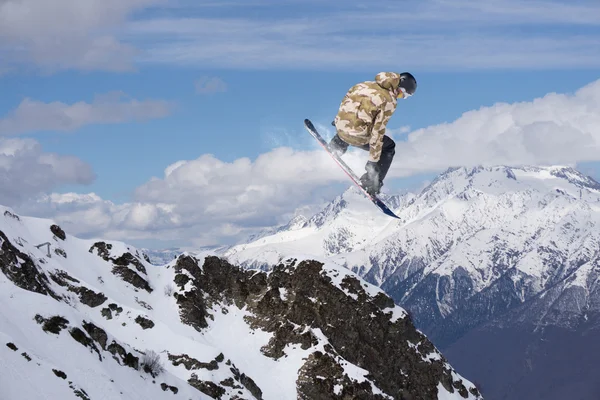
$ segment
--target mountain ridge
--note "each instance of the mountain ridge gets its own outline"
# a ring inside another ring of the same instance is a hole
[[[35,399],[40,397],[97,399],[189,399],[202,395],[217,399],[318,399],[365,398],[482,399],[475,386],[458,374],[424,335],[414,328],[410,319],[384,292],[343,268],[314,260],[286,260],[268,272],[238,268],[212,253],[193,254],[186,252],[164,266],[153,265],[147,255],[124,242],[85,240],[69,235],[51,220],[19,216],[11,209],[0,207],[0,341],[0,385],[8,399]]]

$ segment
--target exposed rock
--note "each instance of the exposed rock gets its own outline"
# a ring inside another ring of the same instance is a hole
[[[108,308],[103,308],[101,311],[101,315],[105,317],[108,320],[112,319],[112,313],[110,309]]]
[[[80,328],[74,327],[69,332],[73,338],[75,340],[84,346],[89,348],[91,351],[95,351],[98,355],[100,361],[102,361],[102,357],[100,351],[95,344],[93,340],[86,335]]]
[[[152,310],[152,307],[147,303],[145,301],[139,300],[137,296],[135,298],[136,303],[148,310]]]
[[[154,322],[149,319],[145,318],[141,316],[137,316],[139,317],[136,317],[135,322],[139,324],[143,329],[149,329],[154,327]]]
[[[187,370],[197,370],[202,368],[210,370],[215,370],[219,368],[217,360],[213,360],[208,363],[200,362],[200,361],[185,354],[179,355],[175,355],[169,354],[168,358],[174,366],[178,366],[183,364]],[[221,361],[223,360],[221,357]]]
[[[82,303],[87,305],[93,308],[99,306],[105,302],[108,298],[102,293],[97,293],[87,288],[83,287],[79,287],[73,291],[79,294],[80,300]]]
[[[55,254],[56,254],[64,258],[67,258],[67,254],[65,250],[60,248],[55,248],[54,250]]]
[[[326,353],[313,355],[303,368],[304,374],[297,379],[302,390],[310,391],[311,386],[326,390],[318,398],[340,398],[332,391],[336,382],[344,382],[348,396],[358,396],[353,398],[374,398],[370,382],[352,383],[334,365],[347,361],[370,372],[369,378],[378,388],[395,398],[414,399],[437,398],[439,382],[452,394],[457,391],[466,398],[468,393],[461,381],[455,381],[446,361],[425,336],[416,330],[410,318],[391,319],[393,314],[385,309],[393,305],[393,300],[381,293],[373,297],[365,291],[359,280],[348,276],[342,280],[340,289],[336,289],[321,262],[311,261],[276,266],[269,274],[237,268],[217,257],[206,257],[202,267],[198,267],[198,261],[192,257],[182,256],[176,261],[175,273],[193,277],[193,284],[187,292],[176,295],[182,320],[200,331],[208,325],[207,321],[220,304],[249,309],[252,315],[247,318],[252,328],[259,328],[273,333],[273,337],[263,349],[264,354],[276,359],[284,356],[286,346],[294,343],[307,350],[318,342],[311,329],[320,329],[332,345],[326,347]],[[317,381],[315,369],[324,374],[325,382]],[[246,381],[248,390],[253,386]]]
[[[228,378],[226,379],[221,381],[220,384],[220,385],[228,387],[232,387],[234,389],[241,389],[244,387],[235,384],[235,382],[233,378]]]
[[[119,306],[115,303],[110,303],[107,307],[102,309],[101,311],[101,315],[105,317],[105,318],[109,320],[113,318],[112,314],[113,310],[115,312],[117,316],[123,311],[123,308]]]
[[[72,382],[69,382],[69,386],[73,391],[76,397],[80,398],[83,400],[91,400],[88,395],[83,389],[75,387]]]
[[[110,252],[112,249],[112,244],[104,242],[100,241],[102,242],[97,242],[92,245],[89,250],[90,253],[94,253],[94,249],[95,250],[98,256],[99,256],[106,261],[111,261],[110,256]]]
[[[171,390],[174,394],[177,394],[178,392],[178,388],[174,386],[167,385],[166,383],[161,383],[161,387],[163,391]]]
[[[119,361],[116,357],[117,354],[120,358],[120,361],[125,365],[137,370],[139,369],[139,358],[135,356],[131,353],[126,351],[121,345],[113,341],[107,348],[108,351],[115,356],[114,358]]]
[[[58,225],[54,224],[50,227],[50,229],[55,236],[64,241],[65,239],[66,241],[66,235],[65,233]]]
[[[236,380],[237,380],[258,400],[262,400],[262,392],[260,388],[256,384],[253,380],[244,373],[240,373],[240,372],[234,365],[230,369],[234,376]]]
[[[59,334],[61,330],[66,328],[69,322],[68,320],[63,317],[59,316],[54,316],[47,319],[36,313],[35,319],[37,323],[42,324],[42,329],[46,332],[50,332],[55,334]]]
[[[17,351],[18,349],[18,348],[14,343],[10,342],[5,345],[14,351]]]
[[[52,369],[52,370],[56,376],[61,378],[63,379],[67,379],[67,375],[62,371],[56,369]]]
[[[342,368],[333,357],[328,354],[317,351],[309,356],[307,362],[300,368],[297,384],[297,393],[299,399],[324,400],[345,399],[368,400],[384,400],[387,398],[380,395],[372,393],[372,387],[368,381],[358,382],[354,380],[350,380]],[[394,397],[401,399],[408,399],[414,397]],[[429,398],[433,399],[438,397],[417,397],[421,399]]]
[[[117,315],[120,314],[123,310],[123,308],[119,306],[115,303],[110,303],[108,306],[110,310],[115,311]]]
[[[226,393],[226,390],[220,386],[212,382],[208,381],[203,381],[198,379],[197,375],[192,374],[191,378],[187,380],[189,384],[203,393],[216,399],[220,400],[222,396]]]
[[[113,264],[120,266],[124,266],[126,267],[130,265],[134,265],[138,272],[145,274],[147,273],[145,268],[138,258],[132,255],[132,254],[128,252],[113,260]]]
[[[87,323],[89,322],[84,321],[82,325],[86,331],[92,339],[99,343],[103,350],[107,350],[106,346],[108,339],[106,332],[102,328],[98,327],[92,323]]]
[[[24,351],[21,355],[29,362],[33,359],[25,352]]]
[[[65,271],[60,270],[54,273],[50,273],[50,276],[52,280],[61,286],[65,287],[70,285],[68,281],[75,283],[79,283],[81,282],[77,279],[72,277]]]
[[[142,273],[146,275],[146,270],[143,264],[138,257],[135,256],[128,252],[125,253],[116,258],[111,257],[112,244],[101,241],[93,244],[89,250],[90,253],[94,253],[95,250],[98,255],[106,261],[111,262],[115,265],[121,267],[127,267],[130,265],[134,265],[137,270]]]
[[[188,324],[199,331],[208,326],[206,319],[208,315],[207,308],[201,290],[193,286],[191,290],[182,294],[175,293],[177,303],[180,308],[180,316],[183,323]],[[198,262],[195,258],[188,256],[183,256],[178,258],[174,268],[176,274],[175,278],[175,282],[181,282],[184,276],[187,280],[191,279],[182,273],[186,271],[198,281],[201,277],[201,271],[198,266]]]
[[[124,281],[138,288],[143,289],[150,293],[153,291],[148,282],[137,273],[131,269],[127,267],[123,266],[115,266],[111,272],[116,275],[121,277]]]
[[[66,287],[70,291],[78,294],[81,302],[93,308],[103,304],[108,298],[102,293],[97,293],[83,286],[77,286],[70,283],[70,282],[79,283],[80,281],[72,277],[64,271],[57,271],[59,272],[49,274],[52,280],[61,286]]]
[[[50,296],[58,300],[59,296],[51,289],[49,280],[45,273],[37,267],[31,257],[13,246],[5,234],[0,230],[0,270],[17,286],[23,289]]]

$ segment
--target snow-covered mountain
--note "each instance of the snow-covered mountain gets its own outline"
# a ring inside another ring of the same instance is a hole
[[[377,287],[367,283],[348,270],[332,264],[304,258],[285,260],[269,272],[241,269],[213,255],[184,253],[164,266],[153,265],[145,254],[123,242],[82,240],[67,234],[52,221],[16,215],[11,209],[0,207],[0,393],[3,400],[56,399],[268,399],[401,399],[481,399],[476,387],[460,376],[422,333],[415,329],[408,315]]]
[[[384,289],[397,303],[411,312],[417,325],[442,349],[448,348],[472,329],[487,325],[486,332],[522,321],[530,332],[538,326],[554,327],[579,332],[600,308],[600,292],[597,288],[598,268],[600,252],[600,184],[569,167],[497,167],[451,168],[418,194],[401,197],[393,208],[401,220],[393,220],[383,216],[352,190],[347,191],[319,215],[310,220],[326,221],[321,224],[307,222],[299,227],[232,248],[224,255],[232,262],[267,269],[269,265],[291,253],[300,252],[322,257],[356,272],[366,280]],[[452,354],[466,354],[470,342],[465,340]],[[473,352],[471,372],[483,367]],[[479,350],[496,345],[491,338]],[[515,357],[523,364],[523,352]],[[491,379],[496,370],[487,368]]]

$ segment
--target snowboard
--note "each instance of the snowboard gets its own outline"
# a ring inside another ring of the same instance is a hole
[[[348,165],[339,157],[330,151],[328,147],[328,144],[320,134],[309,119],[305,119],[304,122],[305,126],[308,131],[319,143],[336,162],[365,196],[377,207],[385,214],[394,218],[399,218],[392,210],[375,195],[371,195],[360,185],[360,179]]]

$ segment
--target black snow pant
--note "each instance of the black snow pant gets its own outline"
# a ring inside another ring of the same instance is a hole
[[[382,182],[387,174],[393,160],[395,153],[395,141],[386,135],[384,135],[381,155],[380,159],[377,163],[380,170],[379,180]],[[338,134],[336,134],[329,143],[328,146],[332,152],[336,153],[339,156],[343,155],[347,150],[350,145],[340,138]],[[354,146],[369,152],[369,145],[367,144],[363,146]]]

